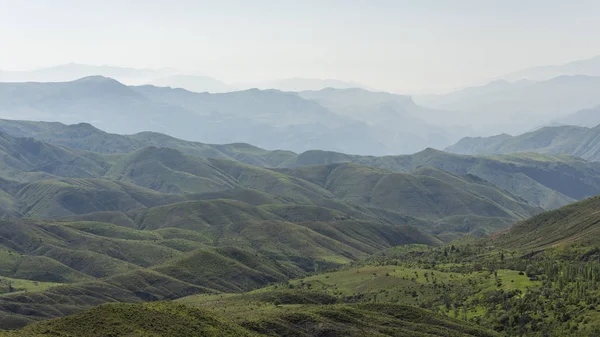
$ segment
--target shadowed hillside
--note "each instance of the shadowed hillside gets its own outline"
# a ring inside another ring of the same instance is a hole
[[[247,307],[248,315],[246,319],[234,320],[215,311],[166,302],[147,304],[106,304],[74,316],[33,324],[19,331],[0,335],[17,337],[54,336],[213,336],[271,336],[275,334],[281,336],[405,336],[437,336],[450,334],[457,337],[466,337],[470,336],[487,337],[498,336],[495,333],[414,307],[395,305],[311,305],[275,307],[271,310],[263,310],[258,313]]]

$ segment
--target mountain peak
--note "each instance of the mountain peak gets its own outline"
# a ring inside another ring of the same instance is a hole
[[[81,78],[70,82],[66,82],[71,88],[83,94],[83,93],[91,95],[101,95],[130,96],[137,96],[141,95],[128,86],[112,78],[98,75],[94,75]]]
[[[73,81],[71,82],[82,83],[117,83],[122,85],[121,83],[116,80],[109,77],[107,77],[99,75],[94,75],[90,76],[87,76]]]

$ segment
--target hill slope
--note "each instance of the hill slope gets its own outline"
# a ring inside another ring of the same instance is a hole
[[[0,224],[0,277],[37,282],[53,282],[56,286],[23,296],[19,291],[11,290],[0,296],[1,328],[19,327],[31,321],[70,314],[104,302],[134,302],[177,298],[195,293],[212,292],[237,292],[249,290],[325,268],[336,267],[392,246],[413,243],[436,245],[440,241],[400,222],[399,217],[393,222],[355,211],[361,218],[327,208],[286,204],[251,205],[241,201],[217,199],[172,204],[128,212],[95,212],[60,221],[22,220],[2,220]]]
[[[512,227],[504,234],[499,237],[498,244],[505,247],[534,250],[537,249],[548,248],[552,246],[580,243],[584,245],[596,245],[600,240],[600,197],[595,197],[552,211],[541,214],[516,224]]]
[[[385,169],[400,172],[413,172],[423,167],[433,167],[451,173],[459,175],[473,175],[528,201],[534,205],[547,209],[556,208],[600,193],[600,165],[596,163],[590,163],[578,158],[566,156],[554,157],[528,153],[485,157],[459,155],[430,149],[412,155],[375,157],[369,156],[353,156],[335,152],[317,151],[309,151],[301,154],[281,164],[280,167],[294,168],[313,165],[350,162],[372,167]]]
[[[269,336],[275,335],[286,336],[424,336],[437,336],[450,334],[457,337],[477,336],[482,337],[492,337],[496,334],[477,327],[435,314],[418,308],[398,305],[318,305],[281,308],[252,314],[253,318],[240,321],[234,321],[212,311],[167,302],[136,305],[122,304],[104,305],[73,316],[35,324],[13,333],[7,333],[6,336],[105,336]]]
[[[439,170],[430,169],[417,171],[412,174],[399,173],[352,164],[333,164],[325,166],[310,166],[286,172],[324,187],[341,199],[351,203],[394,211],[411,216],[431,220],[448,221],[450,217],[455,217],[455,221],[464,221],[464,217],[475,216],[506,219],[523,218],[534,214],[539,210],[483,181],[449,174]]]

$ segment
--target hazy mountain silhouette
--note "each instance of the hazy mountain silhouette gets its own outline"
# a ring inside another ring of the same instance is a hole
[[[106,65],[98,66],[74,63],[67,64],[27,71],[6,71],[0,70],[0,82],[62,82],[71,81],[85,77],[92,76],[103,76],[113,78],[129,84],[143,84],[148,83],[154,79],[178,73],[176,69],[169,68],[155,69],[142,69],[110,66]]]
[[[442,95],[415,96],[416,103],[428,107],[453,111],[448,114],[447,122],[452,120],[470,125],[479,130],[482,134],[507,133],[517,134],[529,131],[534,128],[545,125],[583,109],[591,108],[600,104],[600,77],[578,75],[556,77],[549,80],[537,82],[524,80],[515,82],[496,81],[480,87],[475,87]]]
[[[581,110],[573,114],[559,119],[555,122],[559,124],[574,125],[588,127],[592,127],[600,125],[600,105],[593,108]]]
[[[245,142],[269,149],[286,149],[299,152],[314,148],[360,153],[382,154],[395,150],[378,139],[378,132],[364,123],[337,115],[315,102],[301,98],[295,94],[272,90],[261,91],[256,89],[222,94],[195,93],[181,89],[162,88],[150,86],[129,87],[109,78],[98,76],[93,76],[70,82],[50,83],[0,83],[0,114],[4,118],[63,122],[69,124],[85,122],[91,123],[106,131],[125,134],[147,131],[159,132],[187,140],[218,144]]]
[[[162,87],[182,88],[193,92],[204,93],[202,92],[221,93],[236,91],[238,88],[208,76],[178,74],[157,79],[150,82],[149,84]]]
[[[335,79],[296,78],[287,78],[275,80],[258,82],[244,83],[240,83],[236,86],[250,88],[248,87],[263,89],[275,89],[285,91],[294,91],[321,90],[327,88],[345,89],[354,88],[358,88],[369,89],[368,86],[359,83],[339,80]]]
[[[564,75],[577,75],[600,76],[600,55],[587,59],[579,60],[559,65],[554,65],[542,66],[525,69],[508,74],[504,78],[510,81],[513,81],[523,79],[536,80],[541,81]]]

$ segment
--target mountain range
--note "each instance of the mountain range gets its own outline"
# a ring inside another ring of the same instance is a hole
[[[413,269],[390,267],[381,275],[370,265],[359,271],[349,269],[397,247],[411,244],[441,250],[444,243],[469,236],[482,236],[506,229],[511,223],[537,221],[536,214],[600,193],[600,165],[570,156],[550,156],[530,153],[488,156],[466,156],[429,149],[411,155],[376,157],[315,150],[299,153],[288,151],[271,151],[243,143],[215,145],[186,141],[154,132],[122,135],[105,132],[89,124],[0,120],[0,210],[0,327],[7,330],[28,326],[11,334],[18,336],[88,332],[91,326],[115,327],[121,335],[131,324],[124,312],[135,313],[136,322],[150,317],[149,331],[157,327],[164,335],[174,327],[150,314],[159,310],[161,317],[210,317],[219,331],[254,334],[272,331],[302,331],[306,336],[326,326],[341,333],[360,335],[356,321],[345,315],[370,316],[369,331],[392,333],[388,324],[408,324],[417,335],[454,332],[458,336],[496,336],[494,332],[401,304],[407,300],[424,305],[439,285],[415,279]],[[352,304],[362,296],[386,293],[373,290],[338,297],[319,292],[328,290],[324,283],[307,286],[310,292],[302,293],[305,279],[330,276],[320,272],[333,269],[360,276],[359,289],[377,289],[392,284],[405,286],[401,303]],[[462,287],[459,274],[434,271],[453,287]],[[187,304],[206,306],[197,296],[217,299],[200,313]],[[97,323],[108,318],[123,322],[124,326]],[[227,325],[220,324],[222,317],[237,317]],[[241,319],[253,311],[258,321]],[[34,322],[74,314],[78,315],[45,322]],[[184,305],[166,301],[179,299]]]
[[[352,163],[387,171],[372,171],[358,170],[363,175],[372,175],[376,176],[389,172],[426,176],[430,175],[443,177],[443,180],[454,181],[448,174],[461,176],[470,175],[487,181],[525,200],[534,206],[549,209],[594,195],[598,190],[598,165],[573,157],[564,156],[556,157],[528,154],[488,157],[456,155],[430,149],[413,155],[378,157],[347,155],[342,153],[312,150],[299,154],[288,151],[268,151],[245,144],[211,145],[184,141],[160,134],[146,132],[128,136],[106,133],[88,124],[68,125],[54,123],[2,120],[0,124],[0,131],[4,132],[6,137],[33,137],[44,142],[76,149],[114,155],[102,160],[95,154],[93,168],[87,170],[95,173],[84,176],[103,178],[107,171],[104,167],[115,164],[117,159],[126,160],[124,154],[139,153],[138,158],[148,151],[148,147],[169,146],[178,152],[161,152],[154,149],[155,154],[164,153],[168,156],[180,156],[182,152],[189,156],[234,161],[259,167],[283,170],[284,174],[296,174],[289,170],[300,169],[307,166],[332,168],[335,164]],[[163,191],[181,191],[180,187],[174,186]],[[426,166],[447,172],[431,170],[423,170]],[[97,164],[108,159],[111,163]],[[321,180],[312,182],[323,185]],[[586,177],[583,182],[580,177]]]
[[[414,116],[427,111],[417,106],[407,97],[391,95],[383,100],[379,98],[380,94],[361,90],[364,97],[374,96],[379,97],[364,105],[365,115],[370,111],[381,116],[376,124],[368,124],[361,117],[342,109],[333,111],[313,100],[306,99],[295,93],[255,89],[221,94],[195,93],[186,90],[151,86],[147,85],[134,87],[124,85],[112,79],[95,76],[70,82],[50,83],[0,83],[0,115],[6,118],[34,120],[57,121],[69,124],[87,122],[111,132],[126,134],[148,131],[160,132],[183,139],[208,143],[249,143],[271,150],[280,149],[300,152],[310,149],[319,149],[368,154],[407,153],[416,151],[429,146],[443,147],[459,139],[441,131],[438,136],[431,135],[419,136],[419,130],[425,130],[427,125]],[[337,89],[330,89],[323,93],[331,105],[335,105],[335,101],[343,100],[350,92],[335,93]],[[385,120],[402,121],[404,128],[397,130],[389,130],[389,124]],[[390,100],[394,100],[389,109],[383,106]],[[411,134],[403,131],[412,129]]]
[[[5,294],[0,296],[1,327],[16,328],[36,320],[67,315],[104,302],[134,302],[173,299],[197,293],[241,292],[327,268],[334,268],[393,246],[412,243],[436,246],[455,237],[471,233],[481,234],[540,212],[540,208],[481,179],[456,175],[433,169],[423,169],[410,173],[401,173],[349,163],[270,169],[239,162],[244,159],[265,164],[289,161],[297,155],[285,152],[278,154],[244,145],[214,146],[186,142],[154,134],[122,136],[105,133],[86,124],[68,126],[56,123],[2,121],[4,128],[23,134],[32,133],[57,142],[62,146],[2,133],[0,147],[3,160],[0,168],[2,220],[0,226],[0,278],[9,284]],[[167,139],[197,155],[185,154],[177,149],[145,146],[145,141]],[[64,147],[66,143],[106,150],[102,153]],[[25,296],[16,288],[20,284],[42,288]],[[200,157],[203,148],[212,157]],[[237,161],[226,153],[237,153]]]
[[[274,89],[285,91],[320,90],[327,88],[337,88],[341,89],[352,88],[359,88],[370,89],[366,86],[358,83],[331,79],[301,78],[287,78],[267,81],[227,83],[197,71],[187,72],[173,68],[145,69],[104,65],[100,66],[76,63],[72,63],[24,71],[14,71],[0,70],[0,82],[66,82],[92,76],[100,76],[112,78],[128,85],[143,85],[150,84],[160,86],[178,88],[200,93],[204,92],[219,93],[255,88],[264,89]]]
[[[172,68],[154,69],[143,69],[105,65],[99,66],[75,63],[66,64],[26,71],[14,71],[0,70],[0,82],[67,82],[90,76],[104,76],[118,79],[126,83],[137,84],[146,84],[151,80],[176,74],[178,70]]]
[[[401,173],[347,163],[299,167],[295,169],[267,169],[246,164],[209,153],[211,159],[187,155],[176,149],[145,147],[133,152],[107,155],[59,147],[27,138],[16,138],[3,133],[4,166],[3,170],[4,216],[53,218],[107,211],[126,212],[139,208],[146,208],[172,203],[205,198],[197,194],[214,193],[218,196],[227,191],[250,189],[270,194],[265,200],[329,208],[352,214],[361,219],[376,219],[389,223],[414,224],[435,235],[486,230],[486,226],[499,227],[515,219],[524,218],[542,210],[524,200],[483,181],[434,170],[419,170]],[[239,159],[249,158],[249,162],[267,163],[272,154],[265,151],[265,158],[239,155]],[[439,224],[469,224],[471,225],[456,230]],[[294,167],[292,157],[278,165],[284,167]],[[485,226],[478,226],[474,219],[485,220]],[[468,194],[460,191],[466,187],[473,189]],[[334,181],[344,181],[343,186]]]
[[[452,336],[460,337],[538,336],[598,336],[598,278],[600,274],[600,142],[599,57],[560,66],[535,68],[509,75],[505,79],[443,95],[413,97],[369,90],[358,83],[297,78],[255,85],[262,89],[235,90],[245,84],[229,84],[198,73],[183,74],[173,68],[156,70],[72,64],[29,72],[0,72],[0,97],[0,177],[0,336],[30,337],[115,336]]]

